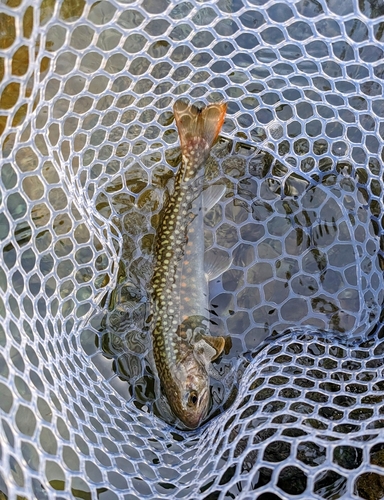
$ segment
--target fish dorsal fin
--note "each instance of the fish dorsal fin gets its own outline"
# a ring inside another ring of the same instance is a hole
[[[206,188],[203,192],[203,198],[202,205],[204,214],[213,208],[223,196],[226,190],[226,186],[224,185],[215,184]]]
[[[184,160],[188,160],[199,163],[203,161],[208,157],[210,149],[216,140],[224,122],[227,107],[227,103],[211,104],[202,109],[179,100],[174,104],[174,115],[180,139],[182,153]]]
[[[205,252],[204,257],[204,270],[207,280],[211,281],[215,279],[225,272],[230,266],[232,262],[232,260],[225,251],[215,248],[209,250]]]

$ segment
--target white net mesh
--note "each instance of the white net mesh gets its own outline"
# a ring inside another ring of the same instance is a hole
[[[0,498],[199,499],[365,498],[372,500],[384,498],[384,395],[382,323],[382,140],[384,136],[383,62],[384,10],[380,0],[228,0],[192,1],[154,0],[109,2],[4,0],[0,6],[0,136],[2,151],[0,186]],[[207,175],[210,180],[225,179],[228,189],[222,201],[206,216],[206,246],[231,255],[234,265],[210,286],[213,333],[231,335],[233,350],[213,366],[211,419],[197,432],[181,432],[163,421],[165,410],[156,398],[150,363],[148,288],[157,223],[180,158],[171,108],[179,96],[206,103],[224,99],[230,103],[223,133],[210,158]]]

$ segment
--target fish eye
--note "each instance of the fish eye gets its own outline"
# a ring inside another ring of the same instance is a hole
[[[188,406],[196,406],[196,405],[198,401],[198,396],[196,391],[191,391],[188,398]]]

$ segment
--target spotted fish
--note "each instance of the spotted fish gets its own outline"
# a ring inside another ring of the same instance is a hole
[[[225,103],[208,105],[204,110],[177,100],[174,107],[174,114],[181,144],[182,164],[175,178],[174,191],[165,208],[157,234],[156,259],[152,283],[154,310],[152,335],[154,358],[162,389],[174,414],[189,428],[198,427],[207,412],[210,402],[208,369],[211,362],[221,354],[226,344],[224,337],[213,337],[209,335],[208,307],[208,281],[225,271],[230,263],[222,261],[214,256],[204,260],[204,244],[203,221],[204,213],[217,203],[224,193],[226,187],[217,185],[204,189],[204,166],[224,121],[227,107]]]

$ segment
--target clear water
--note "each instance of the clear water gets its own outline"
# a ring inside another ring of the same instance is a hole
[[[207,250],[217,246],[232,259],[232,267],[210,285],[212,334],[231,336],[232,350],[212,365],[212,405],[208,420],[230,405],[237,392],[237,387],[248,358],[265,339],[282,334],[291,328],[304,328],[346,340],[364,338],[376,325],[382,300],[382,278],[378,239],[372,222],[360,172],[347,163],[317,165],[312,156],[300,169],[253,145],[220,138],[206,166],[207,183],[225,179],[227,191],[221,202],[205,216],[205,244]],[[151,365],[151,298],[149,293],[157,225],[171,185],[174,170],[180,167],[180,154],[177,149],[166,153],[169,159],[166,165],[156,166],[151,184],[145,171],[136,162],[110,184],[106,183],[96,202],[96,207],[104,217],[112,218],[123,237],[122,256],[118,281],[108,311],[101,319],[94,341],[97,348],[101,347],[106,358],[113,360],[109,372],[128,382],[126,391],[137,406],[173,421],[154,391],[156,386]],[[298,154],[308,154],[307,141],[300,139],[293,144]],[[363,257],[363,247],[370,255]],[[314,148],[314,154],[324,154]]]

